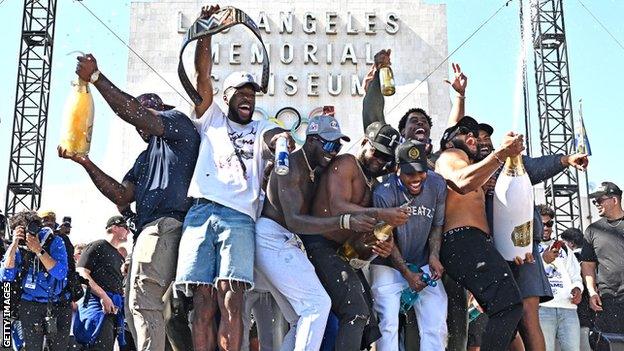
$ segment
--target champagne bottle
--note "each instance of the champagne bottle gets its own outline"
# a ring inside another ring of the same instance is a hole
[[[526,253],[532,252],[534,199],[532,185],[524,167],[521,155],[507,158],[503,169],[497,180],[494,192],[494,205],[493,230],[494,242],[497,249],[506,260],[512,261],[517,257],[525,258]]]
[[[376,224],[372,233],[357,233],[353,235],[339,248],[337,253],[355,269],[360,269],[365,266],[378,256],[371,251],[377,241],[388,241],[393,234],[394,227],[391,225],[382,221]],[[402,208],[407,208],[412,204],[412,200],[410,200],[399,207]]]
[[[93,97],[87,83],[79,78],[77,82],[72,82],[72,90],[67,98],[64,110],[64,119],[61,138],[60,145],[70,156],[77,155],[87,155],[90,150],[94,112],[94,106]]]
[[[395,94],[395,84],[392,71],[390,66],[384,66],[379,69],[379,74],[381,91],[382,95],[387,96],[391,96]]]

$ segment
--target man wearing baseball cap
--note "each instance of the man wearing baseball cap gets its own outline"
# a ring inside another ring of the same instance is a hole
[[[318,177],[338,154],[343,142],[351,139],[341,132],[338,121],[332,116],[321,115],[312,118],[308,124],[306,141],[300,149],[289,155],[290,169],[286,176],[272,172],[269,179],[262,214],[256,223],[256,289],[267,289],[280,301],[287,300],[294,313],[289,310],[282,310],[292,327],[284,340],[283,349],[308,350],[316,350],[320,348],[331,305],[331,301],[315,272],[314,267],[300,248],[297,237],[319,236],[323,233],[339,230],[345,225],[357,231],[371,231],[375,223],[374,218],[361,214],[347,217],[336,215],[321,218],[310,215],[312,201],[317,191]],[[267,280],[270,284],[263,284],[263,280]]]
[[[237,350],[241,348],[243,296],[245,291],[253,287],[255,221],[259,213],[261,187],[263,171],[266,163],[262,156],[264,149],[273,150],[276,140],[280,137],[287,138],[294,149],[294,142],[290,135],[268,121],[252,121],[256,94],[260,89],[252,75],[246,72],[232,72],[224,81],[221,97],[227,108],[224,112],[213,98],[211,36],[198,39],[195,54],[195,66],[197,74],[197,89],[203,101],[195,106],[191,117],[201,137],[201,143],[196,166],[187,194],[194,200],[184,225],[183,239],[180,244],[175,284],[186,296],[193,296],[194,308],[192,327],[192,337],[195,350],[214,350],[218,339],[220,348]],[[203,8],[199,18],[208,18],[219,9],[218,5]],[[214,316],[217,309],[221,310],[221,322],[216,324]],[[215,290],[218,299],[212,299]]]
[[[376,187],[373,193],[374,207],[383,208],[407,206],[409,218],[406,224],[395,228],[396,244],[389,258],[376,258],[370,266],[372,291],[375,309],[380,317],[379,323],[382,336],[377,342],[377,350],[382,351],[399,349],[398,333],[401,292],[408,287],[419,293],[419,299],[413,306],[422,337],[420,343],[420,350],[444,350],[446,342],[447,332],[446,318],[447,314],[447,296],[441,280],[435,287],[427,286],[422,280],[423,272],[429,274],[435,281],[442,277],[444,269],[439,258],[447,192],[445,179],[427,168],[427,144],[418,141],[408,140],[397,147],[396,154],[397,171]],[[408,263],[418,267],[419,271],[410,270]]]
[[[581,269],[590,297],[590,308],[596,312],[595,326],[597,330],[603,333],[624,333],[624,282],[624,265],[622,260],[624,243],[624,210],[622,206],[622,191],[614,182],[604,181],[597,190],[589,195],[597,209],[601,219],[589,225],[585,231],[584,240],[581,256]]]
[[[318,189],[312,206],[313,216],[325,218],[339,216],[347,219],[358,214],[365,214],[395,226],[405,223],[408,219],[407,210],[398,208],[372,208],[372,189],[378,178],[393,170],[394,152],[399,143],[400,135],[397,130],[386,124],[379,122],[374,122],[367,127],[365,136],[357,155],[343,154],[334,158],[327,170],[320,176]],[[335,344],[335,350],[360,350],[380,337],[379,329],[372,308],[368,284],[361,271],[353,261],[348,262],[337,254],[337,249],[350,237],[358,238],[362,235],[344,221],[341,229],[328,231],[322,235],[306,235],[302,236],[309,258],[315,268],[321,282],[332,300],[332,310],[339,320],[339,327]],[[378,241],[372,251],[382,257],[387,257],[391,252],[392,242]]]
[[[94,55],[89,54],[79,58],[76,72],[81,79],[92,83],[117,115],[125,121],[134,126],[147,145],[146,149],[140,154],[121,182],[116,181],[97,166],[86,156],[70,156],[59,146],[58,151],[60,157],[69,158],[84,168],[100,192],[120,208],[127,208],[135,201],[137,217],[136,222],[138,235],[135,240],[126,289],[128,322],[139,350],[154,350],[161,351],[165,349],[165,336],[163,332],[166,323],[163,313],[165,303],[162,298],[175,275],[174,268],[170,262],[176,262],[183,220],[191,204],[187,194],[198,153],[200,138],[191,120],[184,114],[163,103],[158,94],[150,93],[141,95],[136,98],[120,90],[99,71]]]

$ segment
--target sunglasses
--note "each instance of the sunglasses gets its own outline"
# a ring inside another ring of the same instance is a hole
[[[392,162],[394,161],[394,157],[391,155],[389,155],[378,150],[375,150],[373,154],[373,157],[384,161],[387,162]]]
[[[554,221],[552,220],[550,220],[546,222],[543,222],[543,226],[551,228],[549,227],[553,227],[554,223]]]
[[[604,197],[602,198],[594,199],[593,198],[592,203],[597,206],[598,205],[600,205],[605,201],[611,198],[612,197]]]
[[[329,141],[319,137],[316,139],[319,140],[322,144],[322,148],[325,152],[330,153],[337,153],[341,150],[342,146],[340,139],[333,141]]]

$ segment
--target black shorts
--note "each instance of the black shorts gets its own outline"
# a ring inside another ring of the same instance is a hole
[[[490,237],[480,229],[473,227],[459,227],[444,233],[443,241],[440,252],[441,261],[449,275],[461,285],[471,292],[477,301],[487,314],[491,315],[521,303],[521,294],[508,264],[495,248]]]

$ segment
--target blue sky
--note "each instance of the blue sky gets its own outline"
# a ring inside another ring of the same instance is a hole
[[[596,183],[609,178],[624,187],[624,168],[621,164],[619,151],[624,149],[624,138],[620,137],[624,126],[620,108],[622,99],[622,63],[624,59],[624,49],[618,46],[590,16],[577,0],[569,0],[564,3],[574,112],[578,111],[578,99],[583,98],[584,116],[594,155],[590,160],[589,180]],[[106,75],[121,88],[125,86],[128,50],[77,2],[60,0],[58,4],[45,168],[44,185],[89,181],[86,173],[67,167],[67,161],[59,160],[54,149],[58,142],[62,108],[74,75],[75,55],[67,56],[70,51],[96,52],[99,59],[107,62]],[[494,140],[498,141],[504,131],[511,130],[516,65],[519,43],[518,1],[513,1],[490,22],[449,60],[460,64],[470,79],[466,100],[467,113],[491,124],[496,128]],[[15,83],[23,2],[19,0],[7,0],[0,5],[0,17],[3,53],[0,57],[0,101],[4,102],[0,107],[0,187],[2,193],[0,202],[4,203],[15,93]],[[429,3],[447,3],[449,52],[455,48],[480,24],[503,4],[503,0],[427,0]],[[111,0],[107,1],[83,0],[87,5],[124,39],[128,39],[130,2],[126,0]],[[624,1],[608,0],[582,1],[620,41],[624,43],[624,24],[619,17],[624,11]],[[94,138],[97,142],[92,148],[91,156],[96,163],[103,160],[108,142],[110,111],[100,96],[94,93],[96,108]],[[531,93],[533,125],[537,126],[534,94]],[[535,86],[533,72],[529,71],[530,88]],[[537,129],[533,135],[537,138]]]

